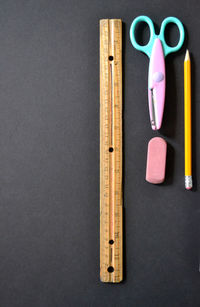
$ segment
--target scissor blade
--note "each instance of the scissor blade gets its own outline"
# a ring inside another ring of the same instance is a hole
[[[159,130],[161,126],[164,108],[165,98],[165,66],[163,50],[161,41],[157,38],[154,43],[152,50],[152,53],[150,58],[149,71],[148,91],[149,101],[149,105],[150,117],[151,125],[153,130]]]
[[[157,130],[156,120],[155,107],[155,91],[152,87],[152,89],[150,89],[151,93],[151,106],[152,116],[151,123],[152,129]]]

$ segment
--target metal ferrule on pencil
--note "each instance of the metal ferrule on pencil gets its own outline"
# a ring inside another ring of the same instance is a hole
[[[192,178],[192,176],[185,176],[185,188],[188,189],[192,189],[193,185]]]

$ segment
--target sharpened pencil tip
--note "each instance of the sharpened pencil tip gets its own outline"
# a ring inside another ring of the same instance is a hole
[[[190,60],[190,56],[188,48],[186,51],[185,60],[183,61],[187,61]]]

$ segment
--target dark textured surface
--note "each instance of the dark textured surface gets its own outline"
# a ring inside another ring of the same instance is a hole
[[[22,1],[0,0],[0,206],[0,307],[56,307],[79,306],[192,307],[200,306],[200,275],[198,271],[198,256],[200,213],[200,168],[199,159],[200,151],[199,138],[200,93],[198,86],[200,78],[199,36],[200,20],[200,4],[198,0],[136,1],[26,0]],[[119,285],[102,284],[99,280],[99,76],[99,30],[98,23],[100,18],[122,18],[124,23],[124,170],[125,242],[125,281]],[[187,40],[183,50],[167,57],[167,95],[163,126],[160,132],[155,133],[150,128],[147,104],[147,80],[148,58],[133,48],[129,40],[129,28],[133,18],[142,14],[150,16],[159,27],[164,17],[175,15],[185,24]],[[193,147],[195,190],[191,192],[184,191],[183,111],[183,63],[186,46],[192,51],[193,89]],[[144,182],[147,144],[150,138],[163,134],[168,142],[167,177],[165,184],[156,186]]]

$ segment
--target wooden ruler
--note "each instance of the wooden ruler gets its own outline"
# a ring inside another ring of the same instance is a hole
[[[122,201],[122,21],[119,19],[104,19],[100,21],[100,278],[102,282],[108,282],[117,283],[123,280],[123,240],[122,217],[123,206]]]

